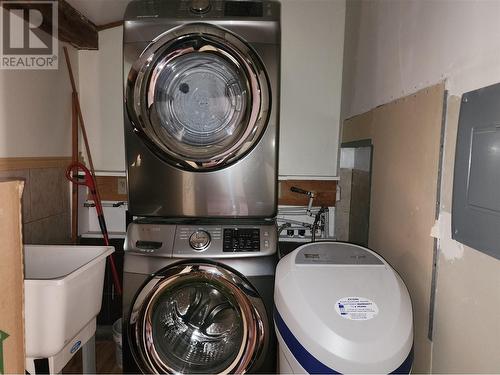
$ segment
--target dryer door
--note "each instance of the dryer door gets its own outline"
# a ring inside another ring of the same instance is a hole
[[[266,351],[269,329],[264,306],[256,291],[243,277],[224,267],[210,263],[190,263],[178,264],[167,268],[154,275],[143,287],[135,298],[129,319],[129,343],[138,366],[145,373],[241,373],[246,372],[262,358]]]
[[[127,80],[125,98],[128,115],[135,130],[158,156],[179,168],[198,171],[218,169],[233,163],[250,151],[256,144],[265,130],[270,112],[270,85],[261,59],[249,45],[230,31],[209,24],[195,23],[175,28],[159,36],[146,48],[130,70]]]

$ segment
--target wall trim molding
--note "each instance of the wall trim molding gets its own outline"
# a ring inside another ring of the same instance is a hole
[[[70,164],[72,159],[69,155],[68,157],[24,157],[4,158],[0,158],[0,171],[6,171],[28,169],[51,168],[67,167]]]

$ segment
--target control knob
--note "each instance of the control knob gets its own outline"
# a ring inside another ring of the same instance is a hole
[[[190,10],[195,13],[200,14],[202,14],[208,12],[210,8],[210,0],[192,0],[191,3]]]
[[[189,243],[192,248],[197,251],[202,251],[206,249],[209,245],[211,240],[210,234],[206,231],[202,230],[198,230],[191,234],[191,235],[189,239]]]

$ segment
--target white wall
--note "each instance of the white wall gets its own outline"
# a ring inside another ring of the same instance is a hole
[[[416,0],[398,1],[364,0],[348,2],[346,24],[346,39],[344,61],[342,116],[347,118],[446,79],[446,86],[451,95],[460,95],[464,92],[500,81],[500,21],[500,1],[422,1]],[[444,153],[442,195],[439,221],[435,227],[439,240],[439,258],[431,372],[498,372],[500,365],[497,339],[500,335],[500,261],[451,240],[451,203],[455,137],[459,100],[452,97],[449,104],[455,104],[455,113],[450,112],[446,127],[446,141]]]
[[[500,39],[500,2],[494,0],[472,1],[409,0],[405,1],[364,1],[348,1],[348,18],[346,29],[346,60],[344,64],[343,118],[347,118],[436,83],[447,78],[447,89],[453,94],[459,94],[500,80],[500,54],[497,43]]]
[[[123,76],[122,43],[123,27],[116,27],[99,32],[99,50],[95,51],[80,50],[78,54],[79,60],[79,68],[78,72],[80,83],[79,91],[82,110],[87,131],[94,165],[97,171],[125,171],[125,158],[123,120]],[[84,150],[83,145],[80,141],[80,149]]]
[[[36,157],[71,156],[71,87],[62,49],[63,44],[59,42],[59,70],[0,70],[0,158],[13,157]],[[77,51],[69,46],[70,57],[74,72],[78,71]]]

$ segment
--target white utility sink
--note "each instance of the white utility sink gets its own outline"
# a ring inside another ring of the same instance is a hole
[[[24,245],[25,271],[25,318],[26,356],[32,359],[53,357],[64,350],[68,351],[59,362],[69,358],[95,333],[95,319],[101,308],[103,285],[106,257],[115,251],[113,247],[99,246],[80,246]]]

